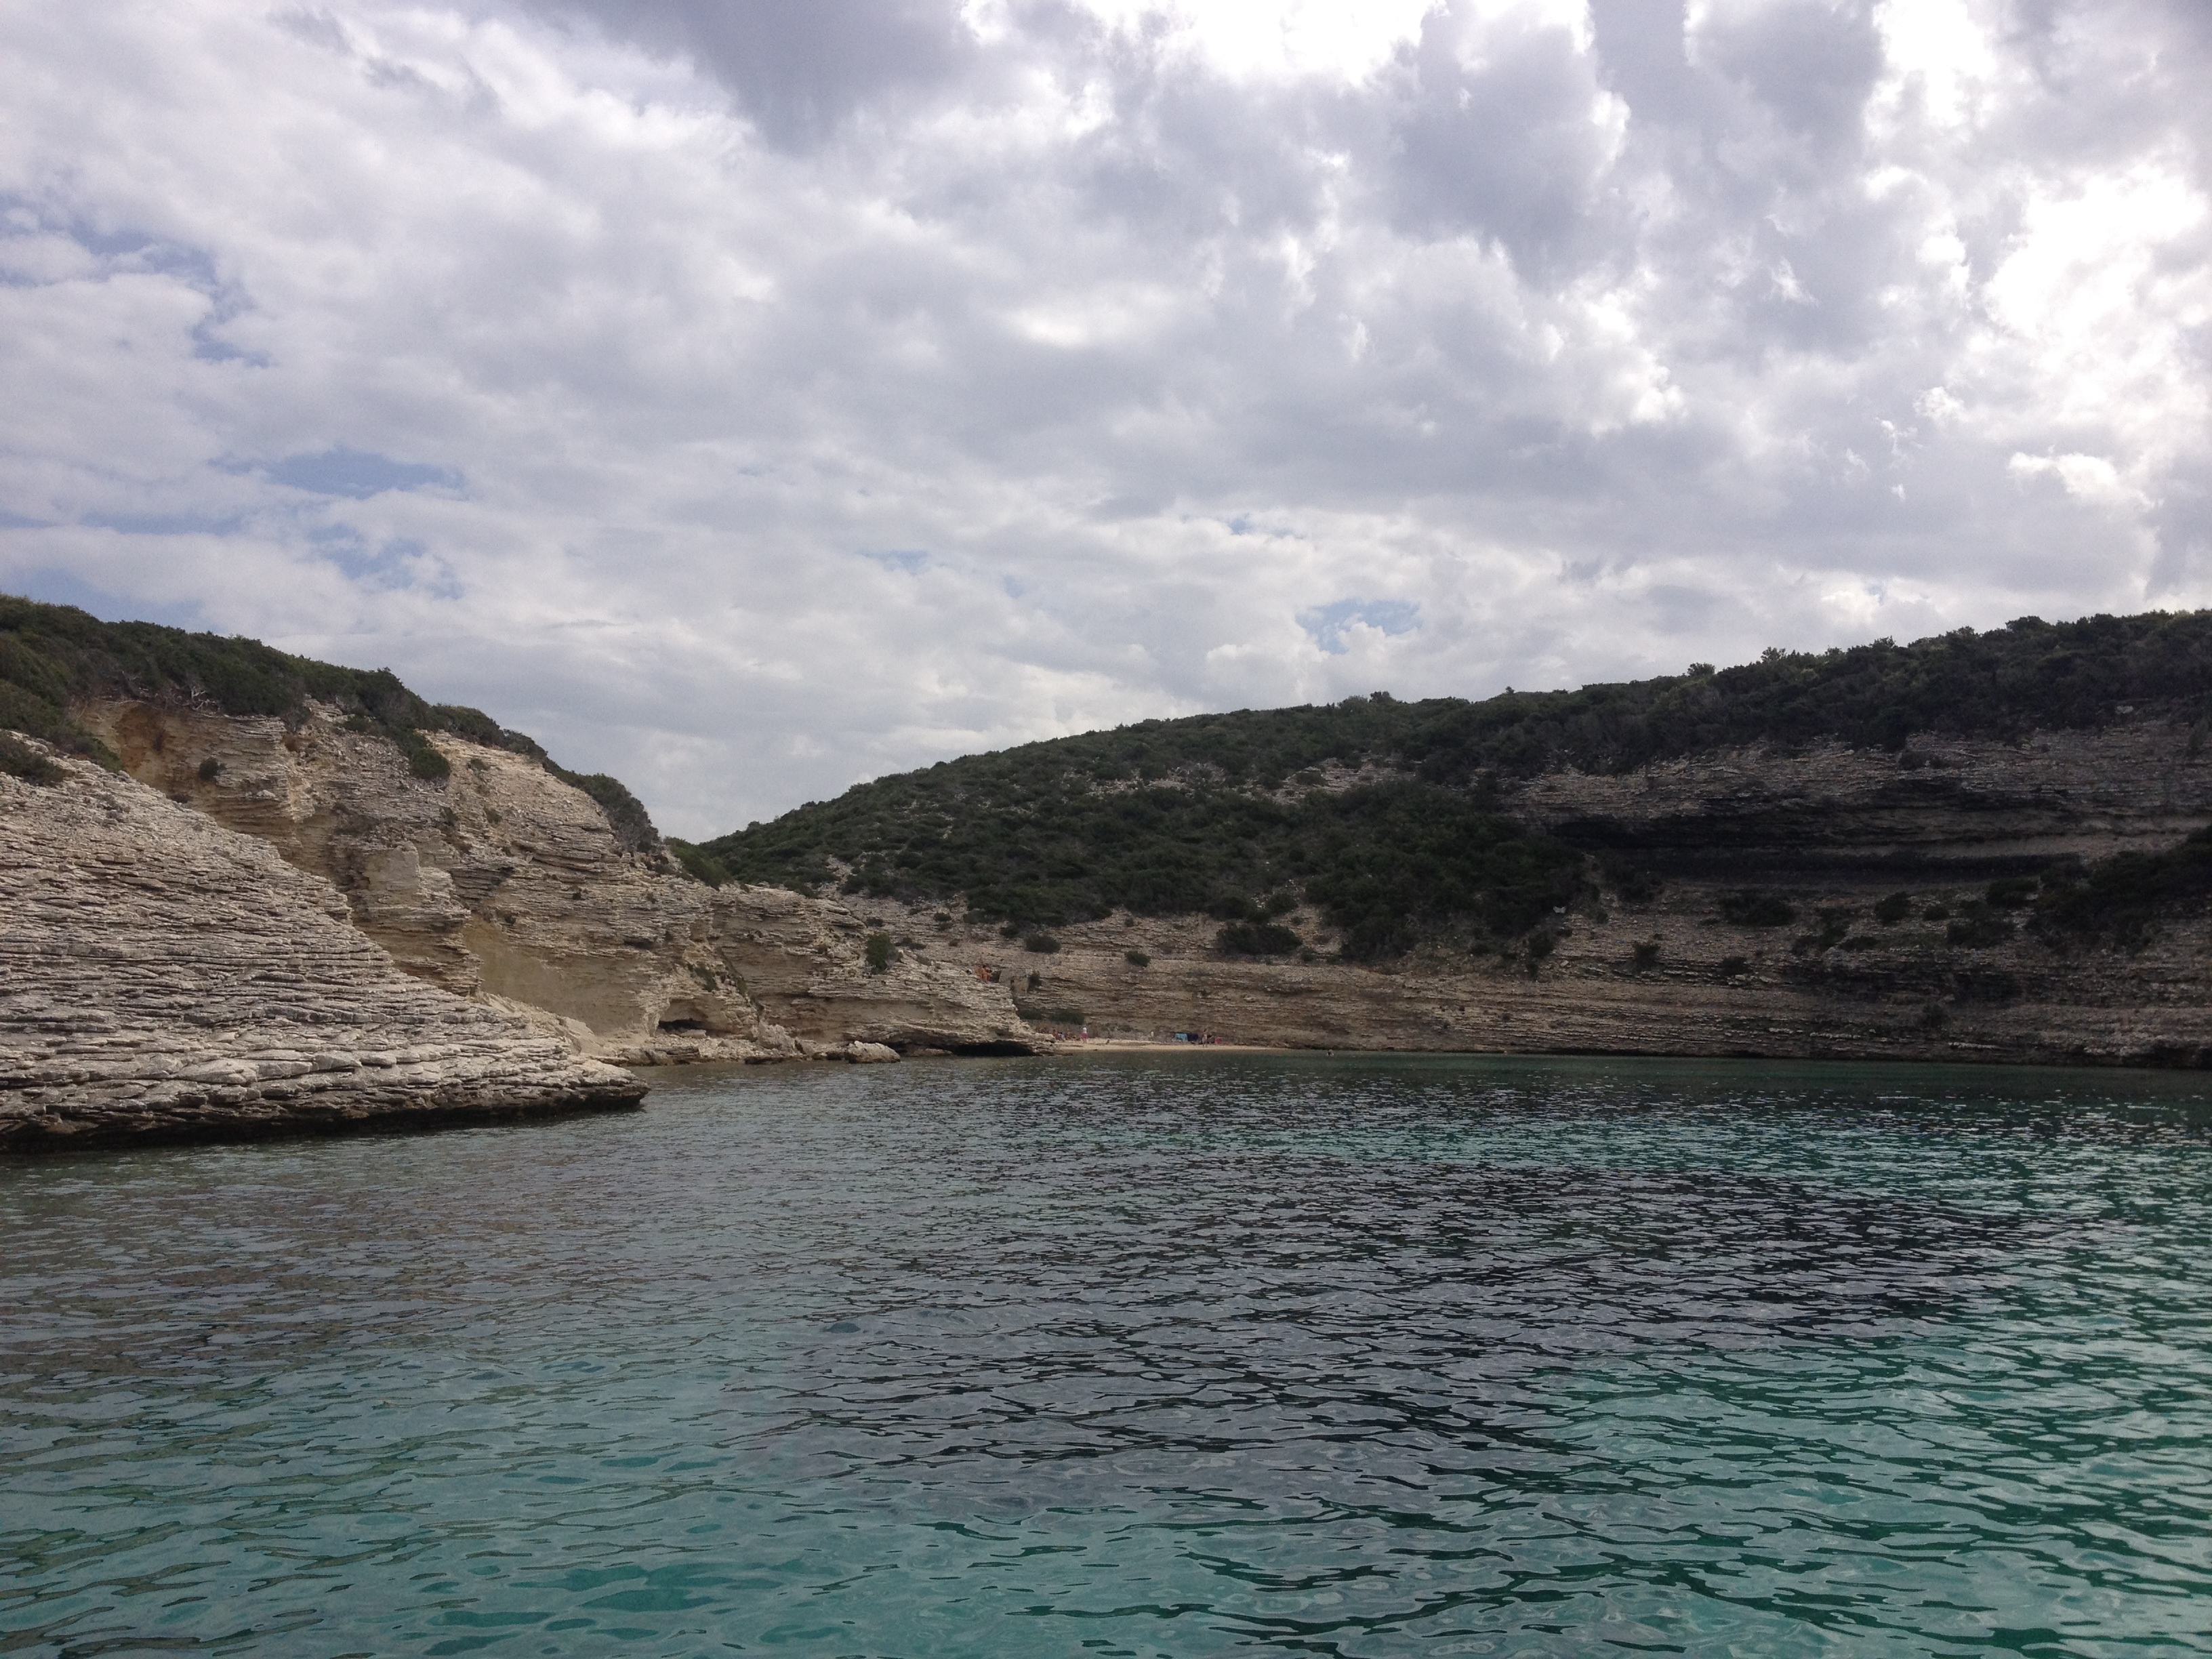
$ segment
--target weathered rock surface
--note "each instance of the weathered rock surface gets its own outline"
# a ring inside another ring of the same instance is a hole
[[[1521,788],[1509,810],[1591,851],[1653,873],[1657,896],[1638,903],[1615,890],[1559,920],[1549,955],[1507,960],[1431,951],[1379,971],[1326,959],[1334,940],[1310,912],[1286,918],[1321,955],[1315,962],[1224,958],[1210,921],[1118,918],[1058,931],[1064,950],[1036,956],[929,905],[847,904],[761,886],[710,890],[622,845],[598,805],[526,757],[441,736],[450,779],[415,779],[391,744],[318,714],[296,726],[137,702],[84,711],[137,777],[270,845],[343,894],[349,917],[412,975],[526,1021],[541,1038],[630,1065],[805,1057],[851,1060],[856,1042],[896,1051],[1033,1052],[1051,1043],[1039,1026],[1139,1036],[1200,1030],[1230,1041],[1346,1048],[2205,1063],[2212,1054],[2212,925],[2177,921],[2141,951],[2054,949],[2008,916],[1966,945],[1929,908],[1960,908],[1990,877],[2172,843],[2212,818],[2212,766],[2191,752],[2187,723],[2150,714],[2095,732],[2036,732],[2019,743],[1919,741],[1904,756],[1832,747],[1795,755],[1755,749],[1662,763],[1623,777],[1553,773]],[[1787,899],[1799,917],[1785,927],[1743,927],[1721,915],[1723,894],[1753,884]],[[869,972],[863,942],[879,929],[899,942],[889,968]],[[1880,925],[1872,903],[1899,890],[1913,895],[1907,919]]]
[[[1918,745],[1902,757],[1866,750],[1719,753],[1620,777],[1556,774],[1534,781],[1510,804],[1512,811],[1656,878],[1656,896],[1633,903],[1614,890],[1559,921],[1550,954],[1510,959],[1430,951],[1382,970],[1331,962],[1227,958],[1213,947],[1218,924],[1199,918],[1117,918],[1056,930],[1060,952],[1031,956],[984,929],[939,929],[939,953],[989,964],[1012,985],[1033,1025],[1087,1025],[1094,1035],[1151,1037],[1196,1030],[1228,1041],[1302,1047],[1797,1057],[1877,1057],[2197,1066],[2212,1064],[2212,921],[2176,919],[2139,951],[2040,941],[2017,915],[1995,913],[1972,945],[1954,940],[1950,925],[1995,877],[2038,869],[2056,858],[2167,848],[2212,819],[2212,766],[2190,753],[2187,726],[2155,717],[2095,732],[2036,733],[2021,742]],[[1797,913],[1787,926],[1740,926],[1723,915],[1723,896],[1751,885],[1774,894]],[[1284,919],[1324,953],[1333,942],[1319,916],[1302,911]],[[1906,916],[1885,926],[1872,906],[1899,890],[1911,896]],[[890,927],[926,931],[930,912],[884,905]]]
[[[809,1043],[875,1043],[903,1051],[927,1048],[957,1053],[1026,1053],[1050,1044],[1022,1019],[1008,986],[977,977],[970,965],[931,951],[927,925],[905,931],[896,957],[883,973],[870,973],[862,957],[866,935],[881,918],[872,908],[865,916],[842,904],[763,885],[717,890],[710,907],[709,934],[720,962],[772,1021]]]
[[[407,975],[349,919],[348,906],[325,881],[289,866],[264,842],[235,833],[134,781],[68,761],[69,780],[42,788],[0,775],[0,1149],[20,1151],[134,1139],[228,1136],[635,1105],[645,1089],[624,1071],[577,1057],[570,1043]]]
[[[879,975],[866,969],[863,923],[843,906],[773,889],[710,889],[678,874],[664,855],[625,848],[598,803],[526,757],[441,734],[433,739],[453,769],[443,781],[416,778],[394,745],[318,709],[296,724],[135,701],[82,707],[78,718],[118,753],[131,775],[230,828],[264,839],[295,866],[325,878],[344,896],[352,921],[407,971],[444,989],[518,1012],[581,1051],[627,1065],[783,1059],[859,1041],[897,1048],[1026,1053],[1046,1044],[1024,1025],[1004,988],[909,960]]]
[[[1654,765],[1622,776],[1553,772],[1527,784],[1510,803],[1516,815],[1577,845],[1630,854],[1666,866],[1744,877],[1762,866],[1972,876],[2034,869],[2067,854],[2089,859],[2170,845],[2212,817],[2212,765],[2190,752],[2191,722],[2160,714],[2091,731],[2035,732],[2019,742],[1919,738],[1901,755],[1827,744],[1798,755],[1761,748],[1721,751]]]

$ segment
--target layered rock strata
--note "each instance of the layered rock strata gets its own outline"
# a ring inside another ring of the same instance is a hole
[[[0,775],[0,1150],[25,1151],[132,1140],[224,1137],[635,1106],[645,1088],[625,1071],[578,1057],[567,1042],[408,975],[349,921],[348,906],[325,881],[289,866],[270,847],[86,763],[64,761],[66,781],[41,787]]]
[[[584,1053],[626,1064],[797,1058],[871,1042],[900,1051],[1028,1052],[1045,1044],[1023,1022],[1004,988],[908,960],[879,975],[866,969],[864,921],[840,904],[767,888],[710,889],[678,873],[662,854],[625,848],[599,805],[528,757],[441,734],[432,739],[453,768],[447,779],[416,778],[392,743],[313,708],[303,720],[236,717],[167,704],[117,701],[80,708],[79,719],[117,751],[131,776],[234,830],[264,840],[295,867],[325,878],[344,896],[351,920],[408,972],[445,990],[511,1011]]]
[[[1199,918],[1115,918],[1054,931],[1059,951],[1031,954],[987,928],[937,927],[938,952],[1000,974],[1034,1024],[1143,1038],[1193,1030],[1231,1041],[1300,1047],[2179,1065],[2212,1065],[2212,921],[2174,917],[2139,949],[2040,937],[2023,910],[1990,907],[1987,882],[2071,859],[2165,848],[2212,819],[2212,766],[2191,752],[2186,724],[2149,716],[2097,732],[2034,733],[2018,743],[1916,744],[1901,756],[1837,748],[1717,753],[1617,777],[1549,774],[1521,789],[1508,810],[1597,854],[1616,878],[1547,929],[1548,953],[1482,954],[1438,948],[1381,969],[1328,960],[1334,939],[1310,910],[1283,918],[1316,950],[1315,961],[1229,957],[1214,947],[1218,924]],[[1746,920],[1741,894],[1754,888],[1789,909],[1789,921]],[[886,905],[892,927],[928,933],[933,911]],[[1886,922],[1875,907],[1903,893]]]
[[[1796,753],[1764,747],[1711,752],[1614,775],[1552,772],[1525,785],[1509,803],[1515,816],[1578,846],[1631,856],[1660,868],[1746,878],[1765,868],[1960,878],[2037,870],[2060,858],[2095,859],[2170,845],[2212,818],[2212,764],[2195,752],[2190,720],[2149,713],[2094,731],[2033,732],[2016,742],[1918,737],[1899,754],[1828,744]]]

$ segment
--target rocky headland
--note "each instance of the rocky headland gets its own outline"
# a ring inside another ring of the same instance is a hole
[[[426,779],[381,735],[350,730],[343,711],[313,702],[290,718],[234,715],[154,701],[108,699],[78,706],[76,718],[118,757],[128,775],[230,829],[264,841],[295,867],[323,878],[343,896],[351,921],[406,971],[448,992],[516,1012],[585,1054],[627,1065],[848,1056],[854,1043],[906,1052],[1027,1053],[1048,1044],[1023,1022],[1006,988],[930,960],[909,958],[873,973],[864,959],[866,921],[842,902],[765,886],[710,887],[685,877],[653,840],[623,835],[600,804],[529,756],[442,732],[427,736],[450,770]]]
[[[26,744],[41,781],[0,773],[0,1151],[35,1151],[113,1143],[382,1127],[635,1106],[646,1090],[629,1073],[586,1058],[514,1015],[461,999],[404,972],[356,926],[329,883],[290,867],[266,842],[237,834],[125,776]]]
[[[646,1086],[621,1066],[818,1059],[867,1064],[921,1052],[1026,1054],[1052,1046],[1022,1020],[1007,990],[941,962],[869,963],[864,920],[839,902],[769,886],[713,888],[684,875],[635,799],[612,778],[576,776],[474,710],[426,705],[391,676],[292,659],[265,647],[0,598],[0,1151],[402,1124],[636,1104]]]

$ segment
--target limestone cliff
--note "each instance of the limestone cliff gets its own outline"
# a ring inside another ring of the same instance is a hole
[[[1330,931],[1310,909],[1283,917],[1315,949],[1312,960],[1237,958],[1215,947],[1218,924],[1203,918],[1116,917],[1051,931],[1056,952],[1030,952],[988,928],[938,927],[939,951],[996,968],[1038,1025],[1088,1025],[1094,1034],[1153,1036],[1188,1030],[1233,1041],[1321,1047],[2212,1064],[2212,920],[2173,916],[2139,948],[2039,935],[2002,881],[2062,860],[2166,847],[2212,819],[2212,773],[2185,722],[2151,714],[2094,732],[2034,732],[2018,741],[1917,742],[1900,754],[1830,745],[1796,753],[1756,747],[1667,762],[1625,775],[1544,775],[1504,803],[1516,816],[1597,854],[1613,877],[1540,934],[1536,949],[1504,957],[1427,949],[1382,969],[1329,960]],[[928,933],[939,908],[871,902],[896,929]]]
[[[645,1091],[628,1073],[575,1056],[570,1045],[400,971],[383,950],[349,922],[348,907],[326,881],[289,866],[268,846],[88,763],[53,758],[65,776],[44,787],[0,775],[0,1150],[21,1151],[135,1139],[189,1139],[635,1105]]]
[[[854,1042],[958,1051],[1028,1052],[1039,1045],[1003,987],[911,958],[871,974],[863,959],[864,922],[842,906],[771,888],[708,887],[684,876],[658,851],[626,847],[599,804],[530,757],[441,732],[427,738],[452,764],[446,778],[420,777],[391,742],[314,705],[299,720],[231,715],[172,702],[111,699],[73,711],[138,780],[229,828],[264,840],[293,866],[325,878],[344,896],[352,920],[405,970],[458,996],[479,998],[526,1017],[585,1052],[629,1064],[697,1059],[763,1060],[848,1048]]]

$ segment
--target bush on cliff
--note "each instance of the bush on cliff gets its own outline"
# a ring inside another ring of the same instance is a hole
[[[2138,950],[2154,936],[2159,921],[2166,916],[2202,913],[2212,901],[2212,827],[2197,831],[2173,848],[2154,854],[2126,851],[2080,870],[2061,867],[2045,873],[2035,909],[2033,928],[2045,941],[2061,948],[2079,944],[2112,944]]]
[[[1796,920],[1796,908],[1780,896],[1761,890],[1747,889],[1723,894],[1718,902],[1722,919],[1738,927],[1768,927],[1785,926]]]
[[[1294,931],[1279,924],[1237,921],[1226,924],[1217,933],[1216,947],[1226,954],[1259,957],[1291,954],[1299,950],[1302,941]]]
[[[554,763],[538,743],[470,707],[428,703],[386,669],[363,671],[293,656],[250,639],[192,632],[147,623],[106,623],[81,610],[0,594],[0,729],[20,731],[113,768],[118,758],[74,720],[70,705],[106,697],[138,699],[240,715],[301,720],[311,700],[339,709],[352,730],[383,737],[397,746],[414,776],[435,782],[448,777],[452,765],[428,738],[443,732],[526,756],[591,797],[606,811],[620,842],[631,852],[652,852],[660,842],[641,804],[618,781],[603,775],[576,775]]]
[[[66,769],[48,757],[35,750],[10,732],[0,732],[0,772],[38,786],[50,787],[64,781],[68,775]]]
[[[664,843],[684,872],[692,878],[711,887],[719,888],[732,879],[728,871],[715,859],[694,844],[670,836]]]

